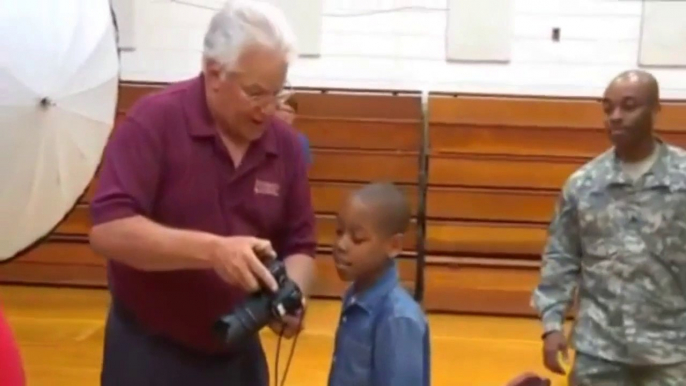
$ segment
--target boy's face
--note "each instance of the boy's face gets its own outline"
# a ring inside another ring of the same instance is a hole
[[[400,253],[402,247],[403,235],[386,235],[380,231],[377,221],[378,215],[373,207],[367,205],[355,197],[350,197],[339,213],[336,233],[337,235],[333,255],[339,277],[346,281],[351,281],[373,277],[377,273],[385,266],[388,260]]]

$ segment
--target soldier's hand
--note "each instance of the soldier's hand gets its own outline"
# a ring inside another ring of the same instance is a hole
[[[568,361],[568,350],[566,338],[563,332],[559,331],[547,333],[544,339],[543,352],[544,365],[549,370],[557,374],[564,375],[565,371],[560,362],[560,353],[564,361]]]

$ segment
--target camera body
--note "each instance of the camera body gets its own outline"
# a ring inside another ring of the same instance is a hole
[[[221,317],[214,325],[214,330],[226,344],[233,345],[245,338],[253,335],[275,318],[279,319],[287,314],[295,315],[302,307],[303,294],[298,285],[288,277],[284,263],[277,259],[273,259],[267,267],[277,282],[278,288],[276,292],[264,289],[251,294],[243,304],[239,306],[231,313]]]

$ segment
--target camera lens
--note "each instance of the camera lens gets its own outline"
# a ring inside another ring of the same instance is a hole
[[[297,284],[288,278],[284,264],[278,260],[274,260],[267,266],[279,285],[278,290],[274,293],[264,290],[250,296],[244,304],[236,308],[232,313],[225,316],[215,323],[214,329],[228,345],[234,344],[245,337],[255,334],[270,321],[270,319],[284,313],[294,314],[302,305],[302,293]]]
[[[223,317],[215,324],[215,329],[226,343],[230,345],[235,343],[244,337],[252,335],[256,333],[264,326],[268,323],[271,317],[271,298],[262,293],[250,297],[246,303],[242,306],[237,308],[234,312]]]

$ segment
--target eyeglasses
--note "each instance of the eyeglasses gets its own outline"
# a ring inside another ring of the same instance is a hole
[[[292,88],[289,83],[286,83],[282,89],[275,94],[265,93],[250,93],[241,85],[238,86],[244,96],[249,100],[251,104],[255,105],[264,106],[274,105],[278,106],[282,104],[287,100],[294,94],[294,90]]]

